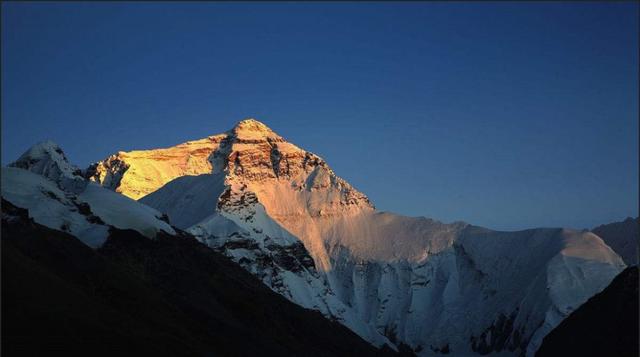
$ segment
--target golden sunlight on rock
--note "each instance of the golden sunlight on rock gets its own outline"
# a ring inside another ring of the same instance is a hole
[[[226,135],[218,135],[188,142],[169,148],[149,150],[140,150],[128,152],[121,152],[91,166],[87,171],[90,179],[136,200],[158,189],[168,182],[178,177],[190,175],[198,175],[212,172],[212,167],[209,157],[214,150],[218,148],[221,141]]]

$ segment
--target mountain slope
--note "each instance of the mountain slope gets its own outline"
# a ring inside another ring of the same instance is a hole
[[[638,356],[640,352],[638,337],[640,333],[638,323],[638,286],[639,282],[638,267],[628,267],[614,279],[610,285],[601,292],[591,298],[570,315],[558,326],[545,337],[543,343],[536,356],[540,357],[569,355],[584,356],[610,356],[631,357]]]
[[[148,237],[153,237],[159,232],[175,233],[174,229],[167,223],[160,212],[138,202],[113,192],[83,178],[75,167],[68,162],[63,152],[54,142],[46,141],[35,145],[24,153],[17,161],[2,169],[1,181],[2,197],[19,207],[28,209],[31,216],[36,222],[51,228],[65,231],[70,233],[92,247],[98,247],[105,241],[110,226],[123,229],[134,229]]]
[[[565,317],[590,297],[604,288],[625,266],[619,257],[595,234],[562,229],[536,229],[518,232],[498,232],[461,223],[446,224],[425,218],[405,217],[377,211],[365,196],[335,174],[323,159],[286,141],[262,123],[249,118],[240,122],[210,146],[210,169],[164,182],[155,180],[152,188],[147,182],[141,188],[118,186],[124,195],[134,195],[144,188],[148,193],[140,201],[168,214],[170,221],[193,234],[202,242],[232,258],[274,290],[301,306],[317,310],[347,326],[364,338],[378,346],[388,343],[407,346],[422,355],[449,353],[460,355],[500,352],[533,355],[545,335]],[[112,176],[136,182],[141,178],[131,174],[138,164],[120,152],[117,159],[109,158],[95,166],[128,168],[115,170]],[[178,162],[186,161],[183,145],[161,150]],[[142,167],[162,167],[163,160],[147,159]],[[135,153],[150,159],[155,151]],[[99,177],[93,176],[95,181],[113,188]]]
[[[592,232],[602,238],[605,242],[609,246],[620,255],[627,265],[638,265],[639,259],[640,225],[640,218],[636,218],[634,219],[629,217],[625,221],[601,225],[593,229]]]
[[[97,251],[91,249],[69,234],[37,224],[28,218],[28,212],[2,200],[2,314],[3,318],[2,353],[8,355],[47,355],[61,353],[68,355],[102,355],[125,354],[188,356],[221,355],[227,356],[280,355],[346,356],[357,355],[383,355],[389,352],[376,350],[343,326],[325,319],[318,313],[298,307],[271,291],[252,276],[222,256],[182,233],[172,236],[161,232],[153,241],[132,230],[112,229],[105,244]]]

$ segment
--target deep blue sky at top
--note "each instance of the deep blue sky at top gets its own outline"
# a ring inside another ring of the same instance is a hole
[[[638,3],[417,3],[61,3],[2,3],[2,164],[8,164],[35,142],[49,138],[59,143],[72,161],[82,167],[118,151],[168,146],[228,130],[240,118],[255,117],[289,140],[325,158],[337,173],[369,196],[379,209],[410,215],[424,215],[448,222],[458,220],[499,229],[517,229],[538,226],[588,227],[638,214]]]

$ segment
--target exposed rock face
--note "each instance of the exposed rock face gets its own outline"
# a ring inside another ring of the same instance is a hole
[[[217,206],[221,211],[246,220],[251,219],[255,213],[254,205],[259,202],[260,207],[274,220],[303,241],[320,267],[326,270],[330,268],[329,259],[319,232],[309,229],[316,221],[373,211],[373,207],[368,198],[336,175],[321,158],[286,141],[265,125],[253,119],[245,119],[226,133],[178,145],[172,148],[119,153],[91,166],[88,171],[90,179],[127,196],[138,199],[160,188],[178,177],[193,175],[224,175],[225,191],[215,192],[207,200],[219,200]],[[158,204],[152,196],[142,201],[153,206]],[[203,219],[213,212],[208,212],[199,212]],[[162,208],[167,209],[170,201]]]
[[[156,190],[175,178],[187,175],[197,175],[211,172],[212,168],[209,158],[211,154],[219,145],[224,135],[212,136],[199,140],[187,142],[168,149],[162,149],[120,152],[90,166],[86,171],[87,178],[124,195],[134,199],[138,199]]]
[[[497,232],[461,223],[446,224],[425,218],[405,217],[377,211],[366,196],[335,175],[324,160],[289,143],[263,124],[251,119],[241,122],[210,145],[210,170],[164,182],[155,178],[152,186],[141,177],[129,183],[143,182],[146,191],[157,188],[140,201],[168,214],[171,222],[195,235],[198,239],[234,259],[273,289],[302,306],[320,311],[326,316],[343,324],[376,345],[395,344],[399,349],[408,348],[422,355],[444,354],[461,355],[501,352],[532,355],[545,335],[574,309],[607,285],[624,266],[622,260],[594,234],[560,229],[539,229],[516,232]],[[120,154],[128,168],[122,175],[122,182],[138,164]],[[131,195],[142,190],[137,187],[120,185],[120,192]],[[143,167],[161,167],[150,158]],[[151,157],[149,151],[136,154]],[[178,149],[163,149],[177,154]]]
[[[370,205],[367,198],[333,173],[322,159],[315,154],[305,151],[286,141],[263,124],[253,119],[247,119],[240,122],[231,130],[226,133],[180,144],[170,148],[127,152],[120,152],[90,166],[86,171],[89,179],[134,199],[138,199],[158,189],[174,179],[182,176],[208,174],[225,171],[224,172],[250,182],[260,182],[271,179],[295,179],[302,175],[310,180],[296,183],[299,190],[307,186],[311,191],[335,185],[338,190],[343,190],[342,204],[359,204]]]

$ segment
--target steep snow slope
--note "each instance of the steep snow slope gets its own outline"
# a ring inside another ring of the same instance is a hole
[[[62,151],[56,144],[49,141],[35,145],[8,167],[2,169],[2,197],[18,207],[28,209],[30,216],[36,222],[51,228],[71,233],[90,247],[99,247],[107,237],[109,226],[124,229],[134,229],[148,237],[153,237],[161,230],[174,235],[176,231],[166,222],[160,219],[163,215],[156,210],[83,179],[67,160]]]
[[[47,227],[71,233],[86,244],[95,248],[103,244],[108,234],[108,226],[102,224],[102,220],[93,215],[88,207],[84,207],[76,200],[69,198],[67,194],[58,188],[56,184],[44,177],[22,169],[9,167],[3,168],[1,177],[2,197],[16,206],[28,209],[30,216],[34,221]]]
[[[639,272],[637,265],[626,269],[615,278],[612,283],[581,306],[545,337],[543,344],[536,354],[537,357],[573,356],[590,357],[613,356],[625,356],[634,357],[640,355],[640,329],[638,323],[639,310],[638,301]]]
[[[95,215],[99,217],[108,224],[121,229],[133,229],[148,237],[153,237],[161,230],[171,234],[175,233],[174,229],[166,222],[162,220],[162,214],[154,209],[123,196],[116,194],[97,185],[92,183],[78,196],[78,200],[82,202],[86,202],[91,208]]]
[[[405,344],[424,356],[448,352],[457,355],[497,352],[532,355],[546,333],[574,309],[607,285],[624,266],[622,259],[592,233],[557,229],[539,229],[516,232],[497,232],[461,223],[447,224],[424,218],[405,217],[377,211],[365,196],[336,175],[320,157],[289,143],[259,121],[248,119],[239,123],[210,146],[211,171],[192,177],[182,177],[158,186],[140,201],[168,214],[177,227],[187,229],[204,242],[230,256],[276,291],[303,306],[315,309],[349,327],[361,336],[378,345],[389,341],[397,345]],[[120,167],[128,167],[112,174],[123,179],[137,166],[136,160],[128,161],[123,153]],[[119,187],[124,194],[134,195],[142,190],[152,190],[146,182],[140,187]],[[183,149],[164,149],[180,161]],[[144,161],[145,168],[161,165]],[[137,152],[138,156],[151,157],[151,153]],[[108,165],[110,159],[96,165]]]
[[[163,188],[163,195],[148,195],[140,201],[150,206],[167,208],[164,212],[168,215],[172,224],[181,227],[189,227],[199,222],[216,211],[217,199],[225,189],[224,182],[224,175],[203,174],[196,176],[186,176],[180,177],[166,184]]]

